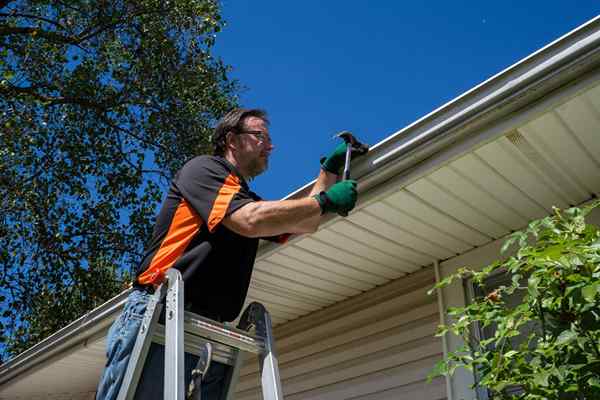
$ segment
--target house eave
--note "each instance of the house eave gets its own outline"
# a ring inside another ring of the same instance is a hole
[[[94,340],[98,334],[104,335],[106,327],[112,322],[123,306],[130,290],[125,291],[84,315],[29,349],[0,366],[0,386],[21,374],[28,372],[35,368],[39,368],[51,361],[57,355],[63,355],[67,352],[73,351],[81,346],[85,346],[88,340]]]

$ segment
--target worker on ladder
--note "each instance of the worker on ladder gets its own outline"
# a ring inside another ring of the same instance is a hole
[[[283,243],[290,234],[315,232],[323,214],[329,212],[346,214],[353,209],[357,197],[356,182],[352,180],[336,182],[345,161],[346,145],[340,144],[331,155],[322,161],[320,173],[308,196],[300,199],[275,201],[264,201],[249,189],[247,181],[267,170],[269,156],[273,149],[268,127],[269,123],[266,112],[256,109],[234,109],[223,117],[216,127],[213,136],[214,156],[197,156],[186,163],[173,179],[156,221],[151,239],[140,265],[132,290],[121,314],[110,328],[107,339],[107,361],[97,391],[96,400],[114,400],[118,394],[148,301],[153,292],[164,279],[166,271],[173,266],[183,272],[191,261],[189,255],[203,243],[209,242],[212,249],[203,263],[185,283],[185,309],[220,322],[234,321],[242,309],[249,284],[258,245],[259,237]],[[137,389],[136,398],[145,400],[161,398],[163,393],[164,347],[152,342]],[[228,367],[214,361],[202,381],[202,399],[219,400]],[[186,386],[197,360],[195,356],[185,353]]]

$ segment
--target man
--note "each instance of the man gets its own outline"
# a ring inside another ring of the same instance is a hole
[[[107,363],[97,391],[97,400],[113,399],[117,396],[147,303],[155,287],[164,280],[165,272],[172,267],[185,271],[190,262],[184,257],[207,240],[213,249],[203,263],[185,283],[185,306],[187,310],[221,322],[233,321],[241,311],[250,281],[259,238],[282,242],[291,234],[316,232],[322,214],[329,212],[347,212],[354,208],[357,195],[355,181],[336,182],[344,162],[345,144],[338,146],[332,155],[325,159],[316,182],[307,198],[278,201],[264,201],[249,189],[247,182],[267,169],[269,156],[274,147],[269,134],[267,114],[263,111],[255,109],[235,109],[224,116],[215,129],[213,140],[214,156],[198,156],[187,162],[174,178],[156,221],[152,238],[141,264],[131,293],[121,315],[110,328],[107,340]],[[144,399],[163,398],[164,347],[152,343],[136,393],[136,398]],[[202,383],[202,399],[216,399],[220,397],[227,366],[213,362]],[[197,358],[186,353],[185,361],[187,386]]]

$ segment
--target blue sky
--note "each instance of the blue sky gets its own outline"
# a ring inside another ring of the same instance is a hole
[[[342,130],[351,130],[363,141],[374,144],[599,14],[600,2],[587,0],[559,1],[515,1],[493,2],[479,1],[425,2],[332,0],[278,1],[223,0],[222,9],[227,25],[217,38],[215,54],[234,68],[231,75],[245,87],[240,100],[243,106],[265,108],[270,114],[272,135],[275,146],[268,171],[250,184],[265,199],[281,198],[314,178],[318,171],[318,160],[338,144],[330,137]]]

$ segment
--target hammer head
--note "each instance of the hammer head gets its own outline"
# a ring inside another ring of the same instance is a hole
[[[353,152],[359,154],[365,154],[369,149],[368,145],[364,144],[357,140],[351,132],[347,131],[343,131],[334,136],[344,140],[346,144],[350,144]]]

